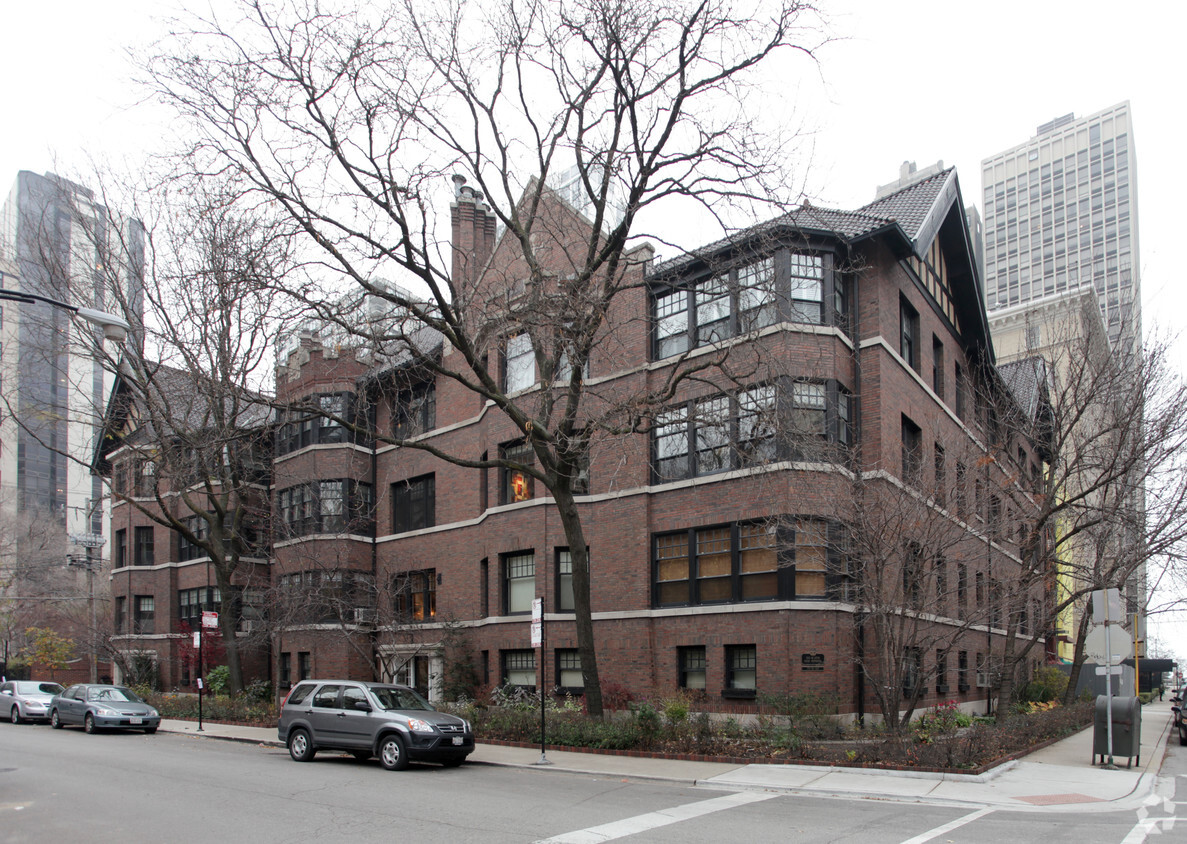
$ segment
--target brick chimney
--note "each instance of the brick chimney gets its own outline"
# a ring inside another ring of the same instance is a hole
[[[455,188],[455,199],[451,206],[452,238],[453,255],[452,262],[452,275],[454,284],[463,287],[471,287],[490,257],[494,245],[496,219],[484,203],[482,193],[466,185],[466,177],[455,174],[452,178]]]

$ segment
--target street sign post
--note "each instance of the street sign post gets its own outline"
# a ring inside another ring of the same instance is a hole
[[[1113,628],[1122,619],[1120,593],[1116,588],[1092,591],[1091,598],[1094,619],[1100,619],[1103,630],[1103,663],[1106,674],[1106,702],[1108,763],[1102,767],[1115,769],[1113,754],[1113,743],[1112,668],[1116,665],[1119,674],[1120,661],[1134,652],[1132,638],[1121,627]],[[1117,658],[1118,651],[1127,650],[1124,656]],[[1123,633],[1124,639],[1118,638]],[[1115,648],[1114,641],[1118,643]]]

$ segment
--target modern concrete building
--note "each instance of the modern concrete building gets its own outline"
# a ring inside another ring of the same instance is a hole
[[[39,302],[5,301],[0,316],[2,351],[3,400],[0,404],[0,542],[5,568],[44,580],[46,588],[67,588],[74,578],[62,577],[69,553],[91,561],[105,555],[94,537],[103,532],[106,511],[101,480],[89,472],[99,415],[115,377],[77,340],[87,324],[73,324],[70,311]],[[124,301],[139,301],[138,267],[143,263],[144,231],[140,223],[113,213],[99,203],[91,190],[54,175],[21,171],[0,211],[0,285],[9,291],[36,295],[74,306],[115,312],[114,285],[122,289]],[[55,576],[38,577],[44,567],[52,567]],[[87,536],[84,546],[71,542],[71,537]]]
[[[1113,348],[1140,341],[1141,331],[1137,185],[1132,122],[1128,101],[1079,119],[1070,113],[1038,127],[1032,139],[982,161],[986,303],[989,310],[1012,307],[1090,284],[1094,287]]]

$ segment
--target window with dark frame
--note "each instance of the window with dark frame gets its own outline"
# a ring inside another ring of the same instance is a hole
[[[424,529],[435,526],[435,475],[431,474],[392,483],[393,533],[399,533]]]
[[[725,645],[725,688],[722,693],[724,697],[739,697],[752,698],[756,696],[757,688],[757,649],[755,645]]]
[[[933,335],[933,361],[932,384],[933,390],[938,398],[942,401],[945,399],[945,384],[944,380],[945,372],[945,366],[944,345],[941,339],[937,335]]]
[[[125,634],[127,621],[127,600],[126,596],[116,596],[114,604],[114,632],[117,634]]]
[[[653,598],[654,606],[693,605],[773,600],[790,595],[789,578],[781,574],[775,527],[762,523],[734,524],[658,535],[654,537]]]
[[[742,468],[779,459],[776,418],[779,412],[778,394],[775,385],[768,384],[742,390],[734,396],[720,395],[705,397],[667,408],[655,415],[651,434],[656,482],[674,481]],[[795,381],[785,386],[791,410],[792,439],[797,459],[809,459],[820,455],[830,442],[847,449],[853,443],[852,396],[836,382]]]
[[[902,476],[904,481],[916,485],[920,482],[922,466],[922,432],[919,426],[904,414],[901,418],[902,462]]]
[[[114,556],[113,564],[114,568],[122,568],[127,566],[127,529],[119,529],[115,531],[113,552]]]
[[[276,502],[278,516],[289,537],[293,537],[326,533],[350,533],[367,535],[372,531],[374,519],[372,489],[370,484],[349,479],[327,479],[300,484],[277,491]]]
[[[150,595],[137,595],[134,599],[133,631],[135,634],[150,635],[155,634],[155,597]]]
[[[292,652],[280,652],[279,668],[278,671],[278,681],[281,689],[287,689],[291,687],[292,683]]]
[[[435,383],[427,382],[411,389],[400,391],[395,398],[393,408],[393,437],[398,440],[408,440],[431,431],[436,427],[435,402]]]
[[[536,664],[536,651],[532,649],[516,649],[501,651],[502,672],[502,684],[531,689],[535,689],[537,685]]]
[[[902,690],[904,698],[913,696],[918,689],[922,678],[923,654],[922,649],[917,647],[905,647],[903,653],[902,676]]]
[[[777,254],[740,262],[736,267],[667,289],[657,288],[653,295],[654,347],[655,359],[661,359],[771,325],[784,318],[791,322],[844,325],[848,318],[848,297],[844,278],[832,270],[831,255],[781,249]],[[832,301],[832,308],[826,313],[825,304]]]
[[[557,649],[555,650],[556,670],[556,686],[561,692],[575,694],[581,693],[584,688],[584,682],[579,651],[575,648]]]
[[[678,687],[684,689],[703,691],[707,688],[707,662],[705,645],[685,646],[679,647],[677,656],[679,669],[678,676]]]
[[[134,554],[133,565],[138,566],[152,566],[154,562],[154,528],[150,526],[136,526],[134,530]]]
[[[919,325],[919,317],[918,312],[904,297],[900,297],[900,337],[899,350],[901,358],[913,369],[920,372]]]
[[[946,505],[946,459],[945,450],[941,444],[936,442],[933,447],[934,481],[935,479],[934,497],[936,504],[942,507]]]
[[[500,486],[500,504],[504,505],[532,499],[534,495],[533,477],[525,470],[502,466],[500,470],[501,481]],[[521,440],[500,445],[500,458],[526,466],[534,465],[535,452],[529,444]]]
[[[939,648],[936,653],[936,694],[945,694],[949,692],[948,680],[947,657],[947,651]]]
[[[504,388],[506,392],[511,393],[529,389],[536,384],[536,363],[531,337],[526,331],[522,331],[507,338],[504,345]]]
[[[534,552],[528,552],[504,555],[501,561],[503,572],[503,611],[505,615],[526,614],[531,612],[532,602],[535,598],[535,563]]]
[[[968,652],[963,650],[958,652],[957,687],[959,692],[967,692],[969,689],[968,676]]]
[[[394,574],[392,582],[393,611],[397,620],[408,622],[432,621],[436,615],[436,600],[437,574],[435,568]]]
[[[556,549],[556,612],[573,612],[575,608],[573,588],[572,557],[569,549]]]
[[[312,675],[312,667],[311,652],[298,652],[298,681],[310,679]]]
[[[183,562],[208,556],[206,549],[198,543],[207,539],[209,535],[209,523],[206,518],[200,515],[193,515],[185,518],[184,523],[189,532],[193,535],[194,541],[182,533],[178,532],[178,559]]]
[[[968,573],[967,566],[963,563],[957,564],[957,602],[962,611],[967,607],[968,601]]]

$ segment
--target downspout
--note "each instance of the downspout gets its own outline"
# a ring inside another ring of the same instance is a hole
[[[379,632],[378,628],[379,612],[378,606],[380,591],[378,577],[377,521],[377,503],[379,496],[377,481],[377,454],[378,446],[377,431],[369,431],[370,443],[370,475],[372,495],[372,506],[370,535],[371,545],[371,570],[375,601],[375,621],[368,633],[372,654],[372,670],[374,679],[380,680],[382,671],[379,655]],[[377,428],[373,420],[369,420],[369,428]]]
[[[851,469],[860,473],[863,462],[861,433],[862,429],[862,358],[860,345],[858,279],[859,273],[854,272],[850,292],[851,314],[851,339],[854,351],[854,366],[853,385],[854,389],[853,432],[854,447]],[[864,728],[866,690],[864,665],[865,651],[865,615],[857,612],[855,619],[856,623],[856,632],[855,651],[857,656],[856,665],[855,689],[857,700],[857,724]]]

